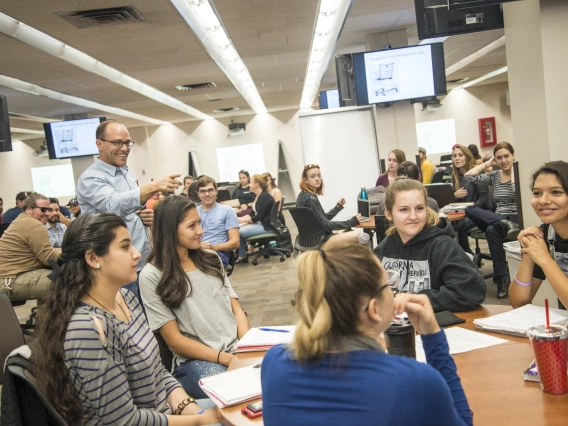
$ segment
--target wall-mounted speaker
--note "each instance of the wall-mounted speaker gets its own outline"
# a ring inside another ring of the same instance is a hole
[[[8,111],[7,100],[5,95],[0,95],[0,152],[12,151],[12,143]]]

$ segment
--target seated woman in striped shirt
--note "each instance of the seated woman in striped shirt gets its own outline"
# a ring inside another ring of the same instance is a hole
[[[61,260],[63,264],[54,284],[40,309],[39,343],[42,356],[37,357],[37,374],[40,386],[58,411],[70,425],[94,425],[105,424],[128,425],[136,424],[153,425],[201,425],[218,423],[218,418],[215,409],[202,410],[163,366],[160,361],[158,345],[148,325],[137,297],[121,286],[136,280],[136,267],[140,254],[131,244],[131,238],[124,221],[114,214],[94,215],[82,215],[70,225],[63,240]]]
[[[496,208],[495,212],[475,206],[466,208],[465,212],[467,217],[486,234],[487,241],[493,263],[494,281],[497,285],[497,297],[501,299],[508,297],[508,291],[510,283],[510,277],[503,245],[504,241],[512,241],[516,239],[519,231],[513,170],[514,150],[511,144],[507,142],[500,142],[494,148],[494,157],[484,163],[478,165],[465,173],[465,177],[467,180],[493,186]],[[492,165],[497,165],[501,169],[490,173],[481,173]]]

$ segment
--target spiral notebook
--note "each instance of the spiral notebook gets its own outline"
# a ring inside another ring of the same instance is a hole
[[[252,365],[232,370],[212,376],[207,377],[200,380],[199,384],[202,389],[219,408],[224,408],[261,397],[261,363]]]
[[[295,330],[296,326],[266,326],[268,327],[252,328],[239,340],[234,349],[235,352],[267,351],[274,346],[280,344],[287,344],[291,343],[294,337]]]

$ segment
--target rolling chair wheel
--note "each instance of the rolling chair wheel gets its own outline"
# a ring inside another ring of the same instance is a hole
[[[252,261],[252,264],[256,266],[257,264],[258,266],[258,262],[256,259]]]
[[[270,257],[270,255],[265,254],[262,256],[266,259],[269,259]]]
[[[290,259],[291,255],[289,252],[285,254],[288,259],[289,257]]]
[[[280,257],[280,262],[284,262],[285,260],[285,258],[284,257]]]

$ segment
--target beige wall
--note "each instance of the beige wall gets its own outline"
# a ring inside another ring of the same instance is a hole
[[[416,123],[454,118],[455,122],[457,143],[465,145],[474,144],[479,145],[478,118],[495,117],[496,125],[497,141],[507,141],[513,144],[513,138],[510,107],[507,105],[506,96],[507,83],[498,83],[471,87],[466,89],[452,90],[442,100],[443,107],[439,110],[430,112],[422,110],[422,104],[415,104]],[[437,163],[441,154],[427,155],[432,162]],[[493,148],[480,149],[480,153],[489,151]],[[451,147],[448,147],[448,154],[451,153]]]

